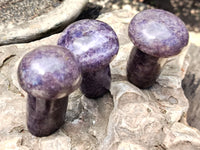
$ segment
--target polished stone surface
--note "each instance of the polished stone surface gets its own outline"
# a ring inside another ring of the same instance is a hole
[[[148,9],[150,10],[145,10],[141,12],[134,16],[130,23],[129,28],[129,36],[134,45],[144,52],[150,55],[158,57],[167,57],[178,54],[182,49],[184,47],[188,44],[188,40],[189,36],[188,32],[183,22],[177,17],[171,13],[163,10],[155,9]]]
[[[58,41],[58,45],[64,46],[65,47],[72,51],[75,56],[79,62],[82,70],[84,71],[88,71],[97,70],[104,67],[108,65],[115,55],[118,53],[119,45],[118,39],[116,34],[112,28],[107,24],[103,22],[95,20],[84,19],[76,22],[68,26],[63,32],[61,36]]]
[[[69,94],[73,91],[78,88],[80,81],[81,81],[80,70],[74,57],[71,52],[64,48],[59,46],[41,46],[26,54],[20,63],[18,70],[18,76],[19,82],[22,88],[29,94],[37,98],[45,99],[45,100],[62,98]]]
[[[97,98],[103,96],[109,90],[110,84],[110,71],[109,64],[118,52],[119,46],[118,38],[116,34],[112,28],[107,24],[103,22],[95,20],[90,19],[85,19],[76,22],[67,27],[63,32],[61,36],[58,41],[58,45],[65,47],[71,51],[75,56],[80,65],[82,72],[83,80],[81,84],[81,90],[86,97],[90,98]]]
[[[65,116],[67,108],[68,102],[68,96],[65,97],[60,99],[52,100],[45,100],[36,98],[30,95],[28,95],[27,108],[27,126],[30,133],[38,137],[40,137],[47,136],[53,133],[57,130],[64,124],[65,120]]]
[[[80,70],[76,61],[72,53],[68,50],[62,47],[58,46],[48,46],[39,47],[30,52],[23,57],[19,65],[18,72],[18,76],[19,82],[22,88],[28,93],[27,112],[27,125],[28,129],[33,135],[38,136],[47,136],[51,134],[61,127],[65,120],[65,115],[67,107],[68,101],[68,95],[73,91],[79,87],[81,79]]]
[[[81,85],[81,90],[86,97],[91,98],[97,98],[101,97],[107,93],[109,92],[111,81],[111,76],[109,64],[108,66],[102,69],[96,71],[86,72],[82,72],[82,77],[83,79]]]
[[[159,58],[157,57],[151,56],[139,50],[138,48],[134,47],[131,52],[129,58],[127,65],[127,79],[132,83],[138,87],[143,89],[144,88],[148,88],[152,86],[155,82],[159,75],[161,71],[161,66],[159,63]]]

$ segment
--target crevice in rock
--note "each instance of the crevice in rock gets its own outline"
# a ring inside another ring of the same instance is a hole
[[[14,57],[17,56],[15,54],[11,54],[11,55],[5,58],[0,66],[0,70],[4,65],[5,63],[9,61]]]
[[[200,77],[199,66],[200,60],[198,59],[200,55],[199,51],[200,49],[200,47],[194,44],[191,44],[188,52],[190,55],[190,60],[188,69],[184,78],[182,81],[182,85],[184,92],[184,93],[188,100],[189,104],[189,108],[187,114],[187,121],[189,125],[196,128],[200,130],[200,108],[200,100],[199,102],[200,94]]]
[[[85,7],[82,12],[76,20],[87,19],[96,19],[100,14],[103,7],[99,5],[97,5],[93,3],[88,2],[86,6]]]
[[[154,147],[159,150],[167,150],[166,146],[163,144],[158,144],[160,145],[155,145]]]
[[[189,72],[188,72],[185,77],[183,81],[182,80],[182,84],[186,97],[188,97],[190,99],[194,98],[195,94],[195,93],[197,89],[200,85],[200,79],[196,79],[195,76],[195,74],[193,74]]]
[[[14,54],[10,54],[10,55],[4,58],[0,66],[0,73],[4,76],[6,81],[8,82],[7,89],[8,90],[15,94],[19,94],[23,97],[24,97],[23,93],[21,93],[19,89],[14,85],[12,80],[10,76],[9,78],[8,75],[4,72],[2,72],[4,66],[5,67],[9,65],[13,63],[11,63],[13,60],[18,55]]]

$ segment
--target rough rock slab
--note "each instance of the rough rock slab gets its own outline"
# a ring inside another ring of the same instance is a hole
[[[64,0],[61,4],[50,11],[42,13],[39,13],[42,15],[36,14],[38,15],[37,17],[33,16],[32,18],[27,16],[31,15],[31,10],[35,8],[30,9],[26,8],[30,11],[20,11],[21,13],[26,12],[25,14],[20,14],[22,18],[23,17],[28,17],[28,19],[22,19],[22,20],[18,22],[14,21],[5,22],[0,24],[0,45],[15,43],[29,42],[29,41],[37,39],[42,37],[47,32],[51,30],[56,29],[64,25],[66,25],[70,23],[75,20],[82,11],[88,0]],[[26,5],[31,5],[30,1],[25,1],[24,3],[21,1],[12,1],[12,3],[6,2],[9,3],[1,8],[0,9],[0,10],[3,9],[8,6],[15,8],[11,5],[18,5],[16,4],[22,5],[24,8],[26,3]],[[9,8],[7,11],[5,8],[5,14],[10,16],[12,13],[10,15]],[[38,8],[32,12],[36,13],[37,10],[38,12],[39,6]],[[17,11],[18,10],[23,8],[22,7],[18,7]],[[32,7],[38,7],[34,5],[33,5]],[[42,9],[47,9],[46,7]],[[17,15],[17,12],[14,14]]]
[[[200,130],[200,90],[200,66],[199,68],[200,60],[200,42],[196,42],[195,40],[199,40],[200,36],[200,34],[198,34],[192,33],[196,35],[194,40],[192,39],[191,38],[191,42],[193,42],[190,46],[188,53],[189,53],[191,58],[190,59],[189,66],[185,77],[182,83],[185,93],[186,96],[189,100],[189,108],[187,116],[188,123],[192,126]]]
[[[26,95],[18,85],[16,72],[20,59],[29,51],[38,46],[46,44],[56,44],[59,34],[41,40],[25,44],[18,44],[0,47],[0,117],[2,121],[0,125],[0,149],[14,149],[27,150],[31,149],[36,150],[40,149],[45,150],[48,146],[48,149],[60,150],[64,149],[81,150],[119,150],[123,149],[130,150],[182,150],[186,149],[195,150],[200,149],[200,131],[187,125],[186,120],[186,116],[189,105],[187,100],[181,87],[181,82],[184,77],[189,64],[187,52],[187,49],[177,56],[169,59],[163,69],[161,75],[154,86],[147,90],[141,90],[128,82],[126,79],[126,73],[125,69],[128,56],[133,45],[129,40],[127,34],[128,24],[133,16],[138,12],[132,11],[119,10],[114,12],[105,14],[99,17],[99,19],[108,23],[113,27],[119,37],[120,45],[120,51],[111,64],[112,79],[111,90],[111,94],[108,94],[101,98],[95,100],[84,97],[79,90],[72,93],[69,98],[69,104],[66,118],[66,122],[62,128],[50,136],[41,138],[34,137],[27,131],[26,122]]]
[[[11,23],[15,23],[24,22],[34,18],[50,11],[54,8],[58,6],[63,2],[59,0],[11,0],[13,1],[5,0],[1,0],[0,3],[0,11],[1,11],[0,15],[0,19],[1,23],[7,24]],[[27,11],[28,10],[30,11]]]

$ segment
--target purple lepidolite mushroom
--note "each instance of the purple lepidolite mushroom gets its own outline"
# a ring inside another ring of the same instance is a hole
[[[180,53],[183,48],[188,44],[189,35],[187,30],[183,22],[176,16],[169,12],[163,10],[155,9],[148,9],[150,10],[145,10],[141,12],[134,16],[129,25],[129,29],[128,31],[130,40],[134,43],[135,46],[132,51],[129,58],[127,66],[127,77],[129,81],[140,88],[147,88],[151,87],[156,80],[160,73],[161,67],[162,67],[164,58],[172,56]]]
[[[68,95],[73,91],[78,88],[81,82],[81,75],[80,70],[76,61],[72,53],[68,50],[63,47],[59,46],[42,46],[30,52],[25,55],[22,59],[19,65],[18,70],[18,79],[21,86],[28,94],[27,113],[27,125],[29,130],[33,135],[38,136],[45,136],[49,135],[57,130],[64,123],[66,110],[68,102]]]
[[[109,64],[112,60],[114,56],[118,53],[119,45],[118,39],[116,34],[112,28],[107,24],[103,22],[95,20],[84,19],[76,22],[68,26],[63,32],[61,36],[58,41],[58,45],[64,46],[72,52],[75,56],[79,64],[82,71],[82,77],[81,90],[86,97],[91,98],[97,98],[102,96],[109,91],[111,79],[111,76]]]

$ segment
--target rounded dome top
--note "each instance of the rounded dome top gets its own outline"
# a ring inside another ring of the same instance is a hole
[[[163,10],[157,9],[148,9],[150,10],[146,10],[142,11],[134,16],[129,25],[129,31],[128,29],[130,39],[134,44],[137,47],[143,52],[156,57],[167,57],[175,55],[179,53],[182,49],[184,47],[188,44],[189,35],[184,23],[178,17],[171,13]]]
[[[72,53],[67,49],[60,46],[41,46],[30,52],[25,55],[22,59],[19,65],[18,70],[18,79],[21,86],[27,93],[37,98],[46,99],[46,100],[63,98],[79,87],[81,80],[80,70],[76,61]]]
[[[119,48],[119,44],[117,36],[113,29],[107,24],[101,21],[89,19],[85,19],[73,23],[66,28],[63,32],[59,40],[58,41],[58,45],[64,46],[65,47],[71,51],[79,62],[82,70],[94,70],[102,67],[108,65],[113,58],[117,53]]]

